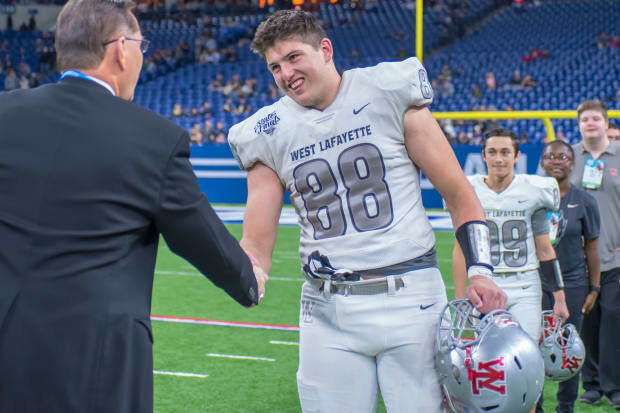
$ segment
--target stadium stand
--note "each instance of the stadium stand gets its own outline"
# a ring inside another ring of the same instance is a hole
[[[258,87],[255,94],[248,99],[248,103],[255,108],[271,103],[269,88],[272,80],[262,61],[250,51],[248,42],[239,42],[255,29],[258,24],[265,18],[265,14],[243,14],[234,18],[226,16],[203,16],[201,21],[193,12],[184,14],[184,19],[167,19],[149,22],[143,25],[146,33],[152,32],[153,49],[170,48],[180,39],[190,46],[192,55],[196,60],[196,51],[193,46],[198,38],[206,32],[212,36],[216,36],[219,48],[234,47],[239,60],[235,62],[202,65],[195,63],[174,71],[157,68],[154,74],[144,73],[143,84],[137,91],[136,101],[166,116],[171,116],[172,108],[176,102],[185,107],[198,107],[205,101],[209,101],[214,109],[212,120],[223,121],[227,127],[245,117],[219,111],[223,100],[222,95],[209,89],[208,84],[219,72],[227,82],[235,73],[243,79],[258,78]],[[318,14],[328,28],[330,37],[334,39],[337,66],[342,69],[358,66],[369,66],[385,60],[394,60],[413,54],[414,34],[414,9],[407,6],[414,3],[395,0],[384,0],[371,9],[353,8],[346,4],[321,4]],[[435,2],[425,15],[427,50],[438,47],[463,30],[464,24],[476,22],[495,9],[491,2],[476,0],[466,7],[459,6],[460,2]],[[201,116],[197,119],[180,117],[174,119],[179,125],[188,129],[197,122],[204,122],[207,118]],[[460,29],[455,31],[447,29],[453,20],[458,20]],[[352,55],[354,49],[357,55]]]
[[[436,96],[433,111],[459,111],[468,108],[475,109],[481,105],[504,110],[509,106],[516,110],[574,110],[582,100],[597,98],[603,100],[611,109],[620,107],[616,99],[616,92],[620,86],[620,53],[617,47],[597,48],[597,39],[602,32],[619,37],[620,3],[611,0],[577,1],[558,1],[544,2],[540,6],[524,8],[506,7],[471,35],[464,37],[428,59],[425,63],[432,79],[439,73],[443,65],[447,64],[461,74],[453,77],[455,93],[449,97]],[[534,137],[533,142],[540,142],[544,136],[544,129],[541,121],[531,120],[512,124],[500,123]],[[508,81],[516,69],[522,74],[530,74],[537,84],[532,88],[511,88]],[[577,131],[576,122],[568,119],[554,122],[556,130]],[[499,86],[494,91],[484,87],[486,72],[494,72]],[[478,100],[471,97],[471,91],[474,85],[481,85],[482,95]],[[530,58],[534,49],[549,52],[549,57]],[[574,144],[579,136],[574,135],[569,137]]]
[[[505,1],[474,0],[467,2],[452,0],[425,1],[424,28],[425,64],[434,83],[436,96],[432,109],[436,112],[474,110],[528,110],[573,109],[584,99],[601,98],[611,109],[620,107],[616,96],[620,87],[620,56],[617,40],[619,35],[620,4],[613,0],[550,0],[541,4],[535,2],[519,3],[516,7]],[[214,124],[220,120],[226,128],[248,116],[220,110],[227,96],[208,86],[217,74],[222,74],[224,84],[237,74],[241,81],[256,78],[255,90],[248,96],[247,104],[256,109],[273,101],[276,96],[269,90],[273,82],[262,61],[249,50],[251,34],[266,15],[266,11],[242,2],[236,5],[216,1],[217,7],[208,7],[207,2],[178,3],[168,10],[161,7],[140,9],[143,32],[151,41],[135,102],[172,119],[186,129],[210,119]],[[341,70],[353,67],[374,65],[381,61],[401,59],[414,54],[415,34],[415,2],[402,0],[383,0],[366,7],[361,3],[321,4],[317,11],[334,43],[337,67]],[[33,84],[56,81],[50,49],[53,44],[53,37],[47,32],[5,30],[0,33],[0,58],[3,66],[17,68],[23,60],[36,75]],[[452,143],[475,143],[486,127],[498,125],[511,128],[524,138],[524,142],[539,143],[546,137],[541,120],[491,121],[441,122]],[[173,117],[172,108],[177,103],[189,111],[200,106],[209,101],[212,109],[208,115]],[[571,141],[577,140],[575,120],[554,120],[557,134]],[[201,63],[201,53],[208,38],[215,40],[221,60],[215,63]],[[509,83],[515,71],[530,78],[535,86],[525,87]],[[487,87],[487,73],[493,73],[495,88]],[[606,41],[602,48],[599,39],[602,32],[615,41]],[[7,70],[0,70],[0,89],[3,85]],[[239,100],[233,91],[232,97],[236,104]]]

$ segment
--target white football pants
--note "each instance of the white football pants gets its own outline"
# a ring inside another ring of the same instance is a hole
[[[525,332],[537,343],[539,339],[541,330],[542,294],[541,282],[538,270],[531,270],[522,272],[501,274],[503,273],[493,273],[493,280],[507,295],[507,311],[513,314]]]
[[[328,298],[315,287],[306,282],[302,289],[300,316],[300,357],[297,381],[303,413],[375,413],[379,390],[389,413],[442,413],[442,396],[434,360],[435,354],[436,330],[440,315],[447,301],[443,280],[437,268],[426,268],[399,275],[406,285],[398,291],[373,295],[332,295]]]

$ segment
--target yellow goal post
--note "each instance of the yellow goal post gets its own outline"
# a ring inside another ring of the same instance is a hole
[[[555,139],[555,134],[552,122],[552,119],[577,119],[577,111],[553,110],[551,111],[481,111],[459,112],[434,112],[433,114],[437,120],[444,120],[448,119],[457,120],[475,120],[494,119],[498,120],[533,119],[540,119],[544,123],[548,140],[551,141]],[[620,110],[607,110],[608,118],[620,118]]]

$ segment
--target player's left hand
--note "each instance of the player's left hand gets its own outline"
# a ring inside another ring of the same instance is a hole
[[[582,308],[582,312],[583,314],[587,314],[591,311],[595,304],[599,293],[596,291],[591,291],[586,297],[584,304]]]
[[[490,279],[481,275],[474,275],[469,280],[469,286],[467,287],[466,294],[467,297],[477,310],[484,314],[496,309],[506,309],[506,293]]]
[[[565,301],[557,300],[556,298],[553,309],[553,316],[556,321],[559,317],[562,321],[562,323],[566,322],[566,321],[570,315]]]

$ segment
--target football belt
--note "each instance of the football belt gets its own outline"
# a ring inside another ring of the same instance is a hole
[[[323,255],[318,251],[313,251],[308,258],[307,264],[303,265],[303,269],[305,273],[316,279],[334,281],[338,282],[345,281],[359,281],[361,277],[361,273],[347,269],[337,269],[332,266],[327,256]]]
[[[359,272],[347,269],[338,269],[333,267],[326,256],[319,253],[319,251],[315,251],[310,254],[307,264],[302,267],[309,282],[321,291],[327,296],[332,294],[351,295],[372,295],[386,293],[392,293],[406,286],[400,276],[389,276],[364,280]]]

